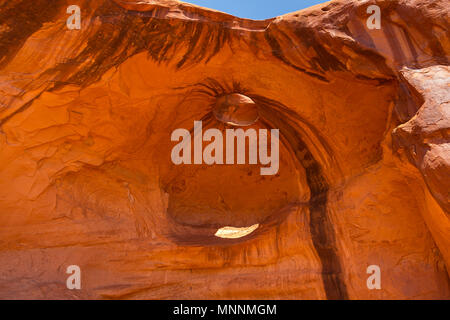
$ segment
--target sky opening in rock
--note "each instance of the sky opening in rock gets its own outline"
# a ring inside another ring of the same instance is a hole
[[[185,2],[187,2],[231,14],[238,17],[258,20],[262,20],[271,18],[291,12],[297,11],[311,6],[326,2],[322,0],[281,0],[277,1],[267,0],[230,0],[226,1],[220,0],[190,0]]]

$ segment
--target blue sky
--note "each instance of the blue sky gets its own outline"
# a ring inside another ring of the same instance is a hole
[[[259,20],[270,18],[312,6],[327,1],[321,0],[183,0],[183,1],[224,12],[243,18]]]

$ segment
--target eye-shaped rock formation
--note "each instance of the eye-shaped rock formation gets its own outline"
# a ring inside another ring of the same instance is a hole
[[[376,1],[337,0],[269,20],[251,21],[178,1],[60,0],[15,1],[0,1],[0,298],[191,299],[448,299],[450,258],[449,39],[449,9],[446,1],[416,0]],[[171,133],[180,127],[192,132],[194,121],[202,121],[203,129],[217,128],[222,133],[231,128],[266,130],[279,129],[279,169],[275,175],[260,175],[261,164],[173,164]],[[82,290],[66,289],[66,267],[77,264],[82,270]],[[80,29],[67,28],[67,7],[78,4],[81,15]],[[375,3],[381,10],[381,29],[369,29],[367,8]],[[374,265],[381,267],[381,289],[368,289],[368,267]]]

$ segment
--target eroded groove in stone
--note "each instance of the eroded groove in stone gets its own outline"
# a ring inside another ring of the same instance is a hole
[[[345,282],[342,276],[342,269],[338,254],[334,228],[327,213],[327,202],[329,187],[324,176],[320,165],[311,153],[304,141],[302,136],[299,132],[299,128],[293,127],[290,122],[284,120],[283,113],[290,109],[277,102],[261,97],[254,99],[261,104],[261,113],[269,120],[263,120],[271,123],[267,125],[281,128],[284,141],[291,151],[292,157],[297,160],[299,165],[305,169],[307,184],[311,193],[309,202],[310,230],[315,249],[320,258],[322,269],[321,274],[323,283],[327,298],[335,300],[340,299],[348,299],[348,295]]]

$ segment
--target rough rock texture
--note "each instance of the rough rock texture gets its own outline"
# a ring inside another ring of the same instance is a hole
[[[251,21],[176,1],[54,0],[0,1],[0,298],[194,299],[250,298],[261,299],[450,299],[449,142],[449,9],[445,0],[352,1],[337,0],[270,20]],[[227,125],[216,120],[213,108],[230,102],[222,97],[228,94],[239,103],[258,107],[258,122],[253,111],[240,115],[222,106],[219,113],[229,120],[241,116],[255,128],[280,128],[280,172],[274,176],[260,176],[260,165],[174,165],[171,161],[171,132],[178,128],[192,129],[194,120],[203,120],[204,127],[225,129]],[[223,239],[213,236],[220,227],[231,226],[239,228],[259,224],[259,228],[245,238]],[[82,269],[82,290],[66,289],[66,267],[77,264]],[[66,29],[67,7],[74,4],[81,6],[81,30]],[[367,7],[373,3],[381,7],[382,29],[367,29]],[[366,268],[373,264],[381,267],[381,290],[368,290]]]

